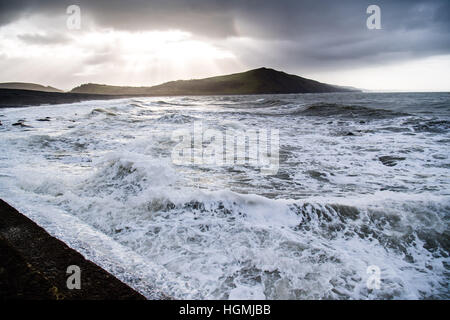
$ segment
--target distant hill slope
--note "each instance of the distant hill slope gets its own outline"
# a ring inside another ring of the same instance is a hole
[[[8,82],[4,83],[0,83],[0,89],[11,89],[26,90],[30,90],[48,92],[63,92],[62,90],[49,86],[45,86],[37,84],[32,83],[16,82]]]
[[[326,84],[267,68],[260,68],[245,72],[202,79],[172,81],[160,85],[149,87],[132,87],[112,86],[97,84],[84,84],[71,90],[72,93],[101,94],[135,95],[209,95],[232,94],[275,94],[298,93],[313,93],[340,92],[359,91],[352,89]]]

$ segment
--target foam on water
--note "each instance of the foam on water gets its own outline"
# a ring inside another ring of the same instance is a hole
[[[450,236],[448,225],[450,215],[448,128],[449,115],[441,106],[450,100],[436,93],[433,99],[428,96],[358,94],[264,96],[147,98],[86,102],[68,105],[3,110],[0,146],[0,195],[49,231],[150,298],[158,298],[163,293],[177,298],[206,299],[379,299],[448,298]],[[243,165],[215,167],[189,165],[174,166],[169,158],[175,142],[170,139],[173,130],[187,127],[200,120],[216,130],[244,130],[248,128],[280,128],[280,169],[275,176],[260,175],[259,169]],[[381,287],[377,290],[367,288],[367,266],[376,265],[381,269]],[[418,105],[420,101],[435,102],[436,113],[424,115]],[[20,118],[33,128],[18,128],[11,125]],[[52,121],[36,121],[48,115]]]

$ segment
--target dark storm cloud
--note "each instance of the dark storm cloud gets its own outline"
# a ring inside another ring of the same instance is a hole
[[[111,0],[89,1],[6,1],[0,0],[0,25],[12,22],[22,16],[37,13],[48,15],[65,12],[65,8],[71,4],[81,5],[82,17],[86,15],[99,26],[113,28],[117,30],[157,30],[178,29],[191,32],[196,36],[209,38],[216,42],[236,37],[246,37],[259,40],[267,45],[257,57],[247,48],[242,48],[235,54],[247,63],[265,65],[269,63],[282,66],[339,68],[345,65],[354,65],[373,63],[383,63],[416,57],[423,57],[440,54],[448,54],[450,50],[450,5],[448,0],[347,0],[335,1],[313,0],[289,0],[269,1],[253,0],[243,1],[185,0],[123,1]],[[381,7],[382,30],[367,30],[366,25],[366,8],[373,3]]]
[[[143,30],[152,30],[179,29],[213,37],[226,37],[236,35],[231,10],[231,1],[213,1],[202,0],[198,1],[180,0],[154,0],[150,1],[140,0],[123,1],[117,0],[78,1],[68,0],[20,0],[16,1],[6,0],[0,0],[0,25],[7,24],[24,16],[36,14],[47,15],[64,15],[67,7],[73,4],[80,5],[82,15],[93,19],[95,23],[103,27],[109,27],[118,30],[128,30],[132,31]]]

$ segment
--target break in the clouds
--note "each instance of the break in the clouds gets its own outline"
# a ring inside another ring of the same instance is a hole
[[[0,3],[0,46],[2,81],[30,80],[68,87],[84,82],[98,82],[137,85],[145,85],[178,78],[191,78],[238,71],[261,66],[267,66],[306,76],[314,76],[323,81],[333,80],[339,84],[360,86],[368,85],[372,90],[383,87],[370,84],[370,70],[395,70],[421,68],[425,62],[430,66],[441,60],[446,66],[450,55],[450,2],[446,0],[388,0],[376,1],[354,0],[328,1],[315,0],[247,1],[190,0],[122,1],[111,0],[89,1],[63,1],[59,0],[37,1],[2,1]],[[67,18],[66,9],[71,3],[80,6],[82,21],[81,30],[67,30],[65,23]],[[376,3],[381,9],[382,30],[370,30],[366,27],[367,7]],[[352,69],[354,77],[340,78],[337,74],[348,74]],[[40,80],[45,65],[47,81]],[[407,88],[403,84],[391,89]],[[59,67],[51,72],[50,68],[55,65]],[[54,63],[48,64],[50,56]],[[434,73],[429,68],[430,78]]]

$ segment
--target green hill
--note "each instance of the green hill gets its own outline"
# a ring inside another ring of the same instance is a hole
[[[26,90],[30,90],[46,92],[63,92],[62,90],[49,86],[45,86],[37,84],[32,83],[16,82],[8,82],[4,83],[0,83],[0,89],[13,89]]]
[[[245,72],[202,79],[172,81],[163,84],[150,87],[131,87],[113,86],[98,84],[84,84],[71,90],[72,93],[100,94],[135,95],[210,95],[233,94],[275,94],[298,93],[313,93],[338,92],[359,91],[351,89],[327,84],[308,79],[267,68],[260,68]]]

